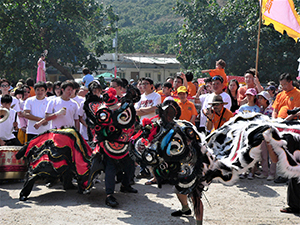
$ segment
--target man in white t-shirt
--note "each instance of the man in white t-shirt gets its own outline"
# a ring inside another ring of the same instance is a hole
[[[74,100],[70,99],[71,96],[74,88],[73,84],[70,82],[66,81],[62,83],[61,87],[62,95],[58,97],[51,99],[48,103],[46,109],[46,114],[45,119],[47,121],[52,121],[52,125],[51,128],[71,127],[75,127],[79,132],[79,126],[78,109],[78,105]],[[42,120],[40,121],[34,125],[35,128],[39,128],[44,121],[45,120]]]
[[[6,79],[4,77],[1,81],[0,79],[0,88],[2,95],[0,97],[0,103],[1,101],[1,97],[5,95],[9,94],[9,90],[11,86],[10,82]],[[18,99],[14,97],[12,97],[12,101],[11,108],[15,110],[16,112],[20,112],[21,111],[20,108],[20,103]]]
[[[144,90],[144,94],[141,95],[141,97],[140,101],[135,104],[135,107],[137,115],[141,117],[140,118],[141,124],[143,119],[144,118],[151,118],[155,116],[156,115],[155,110],[158,108],[155,106],[161,103],[161,97],[158,93],[154,92],[155,88],[154,90],[153,80],[149,78],[145,78],[142,82],[142,85]]]
[[[25,101],[24,110],[25,115],[24,117],[29,120],[28,121],[26,131],[27,137],[27,141],[29,141],[36,136],[50,129],[51,123],[46,121],[42,126],[37,129],[34,128],[34,124],[38,121],[42,120],[45,116],[45,113],[47,105],[49,100],[46,98],[47,88],[46,83],[40,81],[34,85],[35,94],[37,94],[34,96],[29,98]]]
[[[155,110],[158,108],[155,106],[161,103],[161,95],[153,91],[156,89],[154,89],[153,80],[149,78],[145,78],[141,83],[144,94],[141,95],[141,97],[140,101],[135,104],[135,107],[137,115],[140,116],[140,123],[142,124],[143,117],[144,118],[151,118],[155,116],[156,115]],[[140,178],[150,178],[151,175],[145,165],[141,165],[140,175],[137,175],[138,180]]]
[[[77,82],[73,80],[74,81],[68,81],[71,82],[73,84],[74,88],[72,92],[72,94],[70,98],[75,101],[77,102],[78,106],[79,107],[82,101],[83,103],[85,100],[85,98],[77,95],[79,91],[80,87],[78,83]]]
[[[200,120],[200,126],[201,130],[205,128],[207,119],[203,112],[203,109],[207,109],[209,106],[208,102],[209,103],[213,101],[213,97],[216,95],[218,95],[222,96],[223,102],[227,102],[228,104],[223,106],[226,108],[230,110],[231,106],[232,105],[230,96],[225,92],[223,90],[223,78],[220,76],[216,76],[212,78],[212,85],[213,93],[207,95],[202,99],[200,95],[200,101],[203,100],[202,105],[201,115]]]

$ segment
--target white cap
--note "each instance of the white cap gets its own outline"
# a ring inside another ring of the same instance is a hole
[[[264,97],[266,100],[270,100],[271,96],[270,95],[267,91],[261,91],[260,94],[259,92],[257,96],[259,96],[259,95]]]
[[[130,82],[134,82],[134,79],[130,79]]]

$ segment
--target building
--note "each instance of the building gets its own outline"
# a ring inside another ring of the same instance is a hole
[[[154,83],[160,82],[164,82],[168,76],[175,76],[180,70],[180,63],[175,56],[169,55],[157,55],[135,54],[123,54],[107,53],[99,58],[102,65],[97,74],[108,72],[114,74],[116,68],[117,74],[120,78],[124,78],[128,80],[133,79],[136,81],[142,77],[148,77],[153,79]]]
[[[101,63],[101,66],[93,75],[101,74],[107,72],[114,74],[116,69],[117,74],[120,78],[124,78],[128,80],[133,79],[136,81],[142,77],[149,77],[153,79],[154,83],[160,82],[164,82],[168,76],[175,76],[178,71],[180,71],[180,63],[174,55],[163,55],[135,54],[120,54],[116,55],[115,53],[106,53],[97,59],[99,59]],[[66,79],[65,76],[61,75],[55,68],[49,67],[47,71],[48,80],[54,81],[58,80],[62,81]],[[82,68],[78,68],[72,72],[74,79],[79,79],[83,77]]]

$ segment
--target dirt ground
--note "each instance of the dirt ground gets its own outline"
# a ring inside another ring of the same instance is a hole
[[[118,208],[113,209],[105,205],[105,198],[104,181],[96,184],[90,195],[78,195],[76,190],[64,191],[60,183],[51,188],[46,188],[42,181],[37,183],[26,202],[22,202],[18,200],[20,190],[22,186],[22,182],[5,182],[0,184],[0,224],[5,225],[26,224],[106,224],[133,224],[137,225],[142,224],[148,225],[169,224],[175,225],[188,224],[195,224],[194,216],[190,216],[177,218],[170,216],[171,212],[178,209],[180,205],[170,185],[164,185],[160,190],[156,185],[148,186],[144,185],[146,179],[140,179],[134,186],[139,192],[138,194],[120,193],[119,190],[120,185],[116,185],[116,191],[115,196],[120,204]],[[247,180],[241,180],[233,186],[225,186],[219,183],[212,183],[204,194],[203,198],[204,210],[204,225],[235,224],[300,224],[300,214],[286,214],[278,212],[280,208],[286,206],[286,196],[287,184],[276,184],[272,181],[256,179],[251,181]]]

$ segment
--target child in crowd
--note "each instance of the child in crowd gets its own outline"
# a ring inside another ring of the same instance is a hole
[[[11,109],[12,100],[12,96],[11,96],[7,94],[1,97],[1,107],[6,109],[9,110],[9,116],[4,122],[0,123],[0,146],[6,145],[9,146],[21,146],[21,144],[18,139],[14,136],[13,132],[14,128],[15,130],[18,128],[18,124],[16,121],[16,111],[13,109]]]
[[[260,112],[260,108],[256,105],[256,97],[257,93],[255,89],[256,88],[248,88],[246,92],[246,97],[248,101],[248,103],[243,105],[239,108],[239,113],[244,112],[242,113],[251,112],[255,112],[259,113]],[[248,175],[248,179],[252,180],[254,177],[254,172],[256,168],[256,167],[257,166],[253,167],[251,171]],[[246,173],[240,174],[240,179],[243,179],[247,177]]]
[[[220,59],[221,60],[216,61],[216,69],[212,69],[204,70],[200,71],[203,73],[210,73],[208,74],[212,77],[216,76],[220,76],[222,77],[224,81],[223,83],[223,87],[226,88],[228,84],[227,77],[227,76],[224,69],[226,66],[226,62],[224,60]]]
[[[261,153],[262,161],[261,159],[262,172],[261,174],[257,176],[257,177],[262,179],[267,178],[268,181],[274,180],[276,171],[276,163],[272,162],[272,160],[269,164],[269,156],[267,146],[265,141],[264,141],[261,146]],[[262,91],[257,95],[258,99],[258,102],[260,106],[261,111],[260,112],[265,115],[269,116],[271,119],[273,110],[271,102],[271,97],[268,91]]]
[[[248,90],[247,88],[246,94],[245,92],[248,102],[247,104],[243,105],[239,108],[239,112],[255,112],[259,113],[260,112],[260,108],[256,105],[256,97],[257,93],[255,89],[256,88],[249,88]]]

